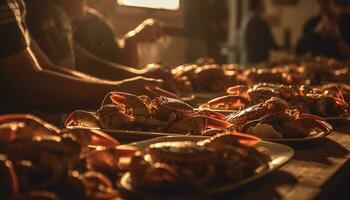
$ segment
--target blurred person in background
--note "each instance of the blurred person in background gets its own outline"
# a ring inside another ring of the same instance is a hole
[[[318,0],[320,8],[320,14],[310,19],[305,25],[303,31],[303,35],[298,44],[296,51],[297,55],[304,55],[309,53],[313,56],[325,56],[335,58],[341,60],[350,60],[350,14],[344,10],[349,1],[339,0]]]
[[[97,11],[105,16],[105,18],[109,20],[110,19],[115,17],[116,9],[117,4],[118,4],[117,0],[87,0],[87,5],[88,7],[96,9]]]
[[[22,0],[0,0],[0,34],[1,38],[0,47],[0,113],[26,112],[43,111],[59,112],[59,113],[76,109],[93,108],[97,108],[103,98],[108,92],[112,91],[133,92],[140,95],[150,93],[144,86],[161,86],[161,80],[149,79],[138,77],[115,82],[99,79],[71,70],[66,70],[65,73],[58,73],[52,68],[46,66],[53,66],[50,62],[40,50],[34,41],[32,41],[26,25],[26,3]],[[51,25],[48,22],[47,26]]]
[[[145,42],[154,42],[164,36],[163,30],[159,22],[153,19],[148,19],[144,21],[137,27],[120,38],[117,38],[113,30],[113,28],[105,17],[95,9],[86,7],[86,12],[83,18],[74,21],[75,29],[74,36],[75,42],[85,49],[97,56],[112,62],[125,65],[139,67],[139,61],[138,44]]]
[[[218,63],[222,63],[226,62],[226,58],[221,54],[222,44],[226,43],[227,40],[229,11],[228,10],[227,1],[223,0],[193,0],[189,1],[182,1],[184,24],[184,28],[186,32],[186,36],[188,37],[186,50],[186,62],[192,62],[199,58],[212,58]]]
[[[75,20],[83,20],[86,13],[86,4],[85,0],[54,0],[50,1],[44,0],[32,0],[27,2],[28,10],[28,17],[27,21],[29,30],[34,39],[42,50],[55,65],[67,67],[81,71],[90,75],[109,80],[118,80],[140,76],[158,78],[166,80],[164,87],[174,92],[178,90],[178,82],[174,79],[170,73],[166,72],[159,67],[138,69],[121,65],[106,60],[90,52],[94,46],[105,45],[112,46],[116,54],[123,51],[117,46],[113,33],[103,21],[97,13],[94,15],[89,12],[89,16],[94,16],[93,20],[95,27],[91,27],[75,36],[73,22]],[[124,48],[129,50],[130,55],[129,61],[133,59],[137,60],[136,45],[141,41],[154,40],[162,36],[162,30],[159,24],[153,21],[146,21],[129,33],[124,38],[124,44],[130,46]],[[93,42],[102,42],[102,44],[93,44],[87,49],[78,43],[84,44],[83,39],[86,43]],[[102,36],[97,32],[101,28]],[[118,57],[125,57],[123,53]],[[75,42],[76,37],[79,42]],[[87,35],[87,39],[83,38]]]
[[[264,18],[265,8],[265,4],[264,0],[249,0],[249,12],[244,20],[243,19],[241,30],[241,61],[243,65],[249,64],[253,64],[262,62],[269,61],[270,57],[270,50],[279,48],[276,43],[268,23]]]
[[[209,35],[208,42],[208,56],[215,59],[215,61],[221,64],[227,62],[226,57],[222,55],[221,51],[222,47],[222,45],[226,43],[227,41],[227,37],[229,28],[228,24],[229,18],[229,11],[227,3],[227,1],[221,0],[216,0],[214,1],[210,1],[209,4],[210,8],[208,16],[210,17],[209,22],[209,29],[211,34]]]

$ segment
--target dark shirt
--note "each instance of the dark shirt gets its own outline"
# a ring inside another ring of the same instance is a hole
[[[85,18],[78,21],[74,22],[75,27],[74,38],[76,43],[80,45],[84,48],[98,57],[103,58],[112,62],[123,64],[121,63],[122,55],[122,49],[118,45],[113,30],[107,22],[103,15],[102,15],[97,11],[92,9],[88,9]]]
[[[242,53],[242,63],[247,64],[263,62],[268,60],[270,55],[268,50],[272,49],[277,48],[277,46],[274,40],[272,33],[268,24],[259,15],[255,13],[251,13],[243,22],[241,30],[241,37],[242,45],[241,43],[242,50],[241,55]]]
[[[49,0],[30,0],[26,2],[27,6],[28,13],[27,18],[27,23],[29,31],[34,39],[52,62],[57,65],[66,67],[71,68],[75,68],[75,56],[74,51],[73,30],[72,26],[71,21],[62,7],[58,5],[55,1]]]
[[[30,41],[28,32],[25,23],[25,16],[26,12],[25,5],[23,0],[0,0],[0,39],[1,37],[0,46],[0,58],[6,57],[12,55],[21,51],[28,47]]]
[[[321,19],[321,16],[316,16],[309,20],[304,27],[303,31],[303,35],[297,46],[297,54],[300,55],[310,53],[314,56],[325,56],[334,58],[342,60],[346,59],[337,46],[337,41],[333,40],[334,39],[324,37],[315,33],[314,31]],[[338,20],[338,25],[342,36],[345,41],[350,45],[350,15],[346,13],[343,13]]]

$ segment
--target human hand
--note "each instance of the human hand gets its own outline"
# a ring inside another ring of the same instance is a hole
[[[155,97],[159,96],[163,96],[173,98],[177,98],[179,97],[175,94],[159,87],[163,84],[163,81],[159,79],[147,78],[140,76],[124,80],[119,83],[119,88],[114,90],[117,90],[123,92],[131,93],[137,95],[146,95],[152,98]]]
[[[329,20],[328,17],[324,16],[323,16],[315,28],[314,32],[317,34],[324,35]]]
[[[327,30],[327,35],[332,39],[337,39],[341,38],[341,32],[338,25],[334,23],[330,24]]]
[[[140,76],[139,76],[132,78],[123,80],[119,82],[118,83],[118,88],[114,90],[130,93],[137,95],[146,95],[151,96],[155,94],[151,93],[147,87],[160,87],[163,83],[163,81],[159,79],[147,78]]]
[[[153,42],[164,36],[164,33],[163,28],[160,22],[156,20],[152,19],[148,19],[144,21],[139,25],[132,31],[131,32],[133,38],[138,42]]]
[[[333,20],[326,16],[323,16],[319,23],[318,24],[315,29],[315,33],[316,33],[324,37],[330,38],[332,39],[336,39],[340,37],[341,37],[341,33],[336,21]]]
[[[165,89],[175,93],[179,94],[179,83],[173,75],[169,72],[163,69],[162,69],[160,65],[152,64],[150,65],[148,65],[145,69],[145,73],[144,71],[143,76],[151,78],[155,78],[164,80],[163,87]]]

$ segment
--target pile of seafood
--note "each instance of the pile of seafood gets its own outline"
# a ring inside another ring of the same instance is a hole
[[[209,128],[217,128],[226,129],[231,125],[225,121],[225,116],[219,113],[210,111],[197,111],[190,105],[178,99],[165,97],[162,96],[152,99],[147,96],[137,96],[129,93],[113,92],[107,95],[104,100],[101,107],[94,113],[83,111],[74,111],[66,120],[65,125],[68,126],[79,127],[100,128],[106,130],[125,130],[150,131],[185,134],[201,135]]]
[[[194,64],[189,65],[182,65],[177,67],[171,71],[176,79],[184,80],[188,80],[191,84],[193,88],[193,91],[198,92],[207,92],[216,93],[221,92],[229,85],[235,84],[235,69],[230,70],[232,71],[225,70],[225,68],[219,65],[215,64],[206,64],[202,66]]]
[[[234,110],[240,110],[265,102],[273,97],[283,99],[288,104],[290,108],[295,108],[300,110],[305,113],[311,114],[326,118],[340,116],[348,116],[350,113],[350,109],[349,105],[344,98],[342,92],[336,84],[328,84],[315,87],[302,85],[298,86],[287,85],[267,83],[260,83],[251,86],[239,85],[228,88],[227,91],[228,95],[216,98],[208,102],[208,106],[213,109]],[[350,89],[343,86],[342,90]]]
[[[244,179],[263,172],[269,169],[269,164],[270,158],[268,153],[260,151],[253,147],[259,140],[250,136],[238,134],[223,134],[196,142],[192,141],[171,141],[152,144],[145,149],[136,153],[132,159],[129,171],[130,183],[133,189],[140,192],[167,195],[183,195],[200,193],[214,187],[218,187],[221,185],[236,183]]]
[[[215,62],[210,60],[198,61],[194,64],[182,65],[177,67],[172,70],[174,77],[180,80],[187,80],[192,83],[193,91],[196,92],[216,93],[221,92],[231,85],[239,85],[241,84],[249,86],[259,83],[269,83],[291,85],[313,85],[328,82],[342,83],[343,82],[350,82],[350,72],[349,68],[350,64],[348,63],[328,58],[320,57],[315,57],[311,59],[298,59],[290,60],[278,63],[267,63],[254,66],[242,67],[238,65],[231,64],[231,65],[224,64],[224,65],[215,64]]]
[[[121,177],[129,174],[132,180],[132,186],[138,190],[149,191],[153,193],[171,191],[173,195],[175,190],[186,193],[194,189],[201,191],[209,187],[216,187],[221,184],[238,182],[245,178],[264,172],[269,169],[270,157],[267,152],[263,152],[253,147],[261,141],[256,137],[235,132],[220,135],[196,142],[192,141],[173,141],[156,143],[143,150],[127,145],[119,145],[119,142],[102,132],[95,130],[76,129],[60,130],[56,127],[34,116],[26,114],[0,116],[0,195],[6,199],[47,199],[51,200],[66,199],[114,199],[120,197],[120,187],[118,183]]]
[[[113,130],[149,131],[154,132],[212,136],[223,133],[234,131],[248,133],[264,138],[296,138],[311,137],[319,132],[327,133],[332,130],[320,117],[307,113],[303,107],[297,107],[292,105],[283,99],[271,96],[265,100],[250,104],[250,100],[246,100],[248,106],[227,116],[214,111],[204,110],[197,111],[186,103],[180,100],[161,96],[151,99],[146,96],[137,96],[132,94],[116,92],[112,92],[106,96],[100,109],[95,113],[84,111],[74,111],[66,120],[65,125],[68,127],[77,127],[98,128],[106,131]],[[328,112],[328,106],[320,106],[316,111]],[[334,112],[338,111],[334,105],[329,111]],[[235,95],[239,99],[243,101],[244,97]],[[255,123],[251,130],[246,128],[251,126]],[[259,100],[264,99],[260,96]]]
[[[34,116],[25,114],[19,114],[17,115],[8,115],[0,116],[0,189],[1,197],[5,199],[46,199],[50,200],[67,199],[111,199],[117,197],[118,193],[113,183],[119,178],[118,174],[122,169],[118,164],[121,157],[125,156],[129,157],[135,153],[136,149],[125,147],[121,149],[116,148],[119,142],[105,134],[98,131],[78,130],[70,130],[62,131]]]
[[[231,114],[226,117],[227,122],[233,125],[229,128],[231,129],[245,133],[251,134],[263,138],[301,138],[312,137],[320,133],[328,133],[331,131],[332,127],[321,118],[317,116],[303,113],[299,110],[292,107],[285,101],[279,98],[274,97],[266,101]]]

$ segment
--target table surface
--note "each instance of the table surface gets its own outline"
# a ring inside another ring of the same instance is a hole
[[[350,121],[348,126],[335,127],[335,131],[326,138],[310,143],[301,143],[290,145],[295,151],[295,155],[293,159],[279,170],[269,176],[263,178],[236,191],[225,194],[219,198],[226,199],[299,199],[339,199],[334,197],[339,194],[343,200],[345,197],[350,198],[350,192],[345,192],[343,195],[340,190],[350,189],[350,186],[347,186],[347,180],[350,174]]]

